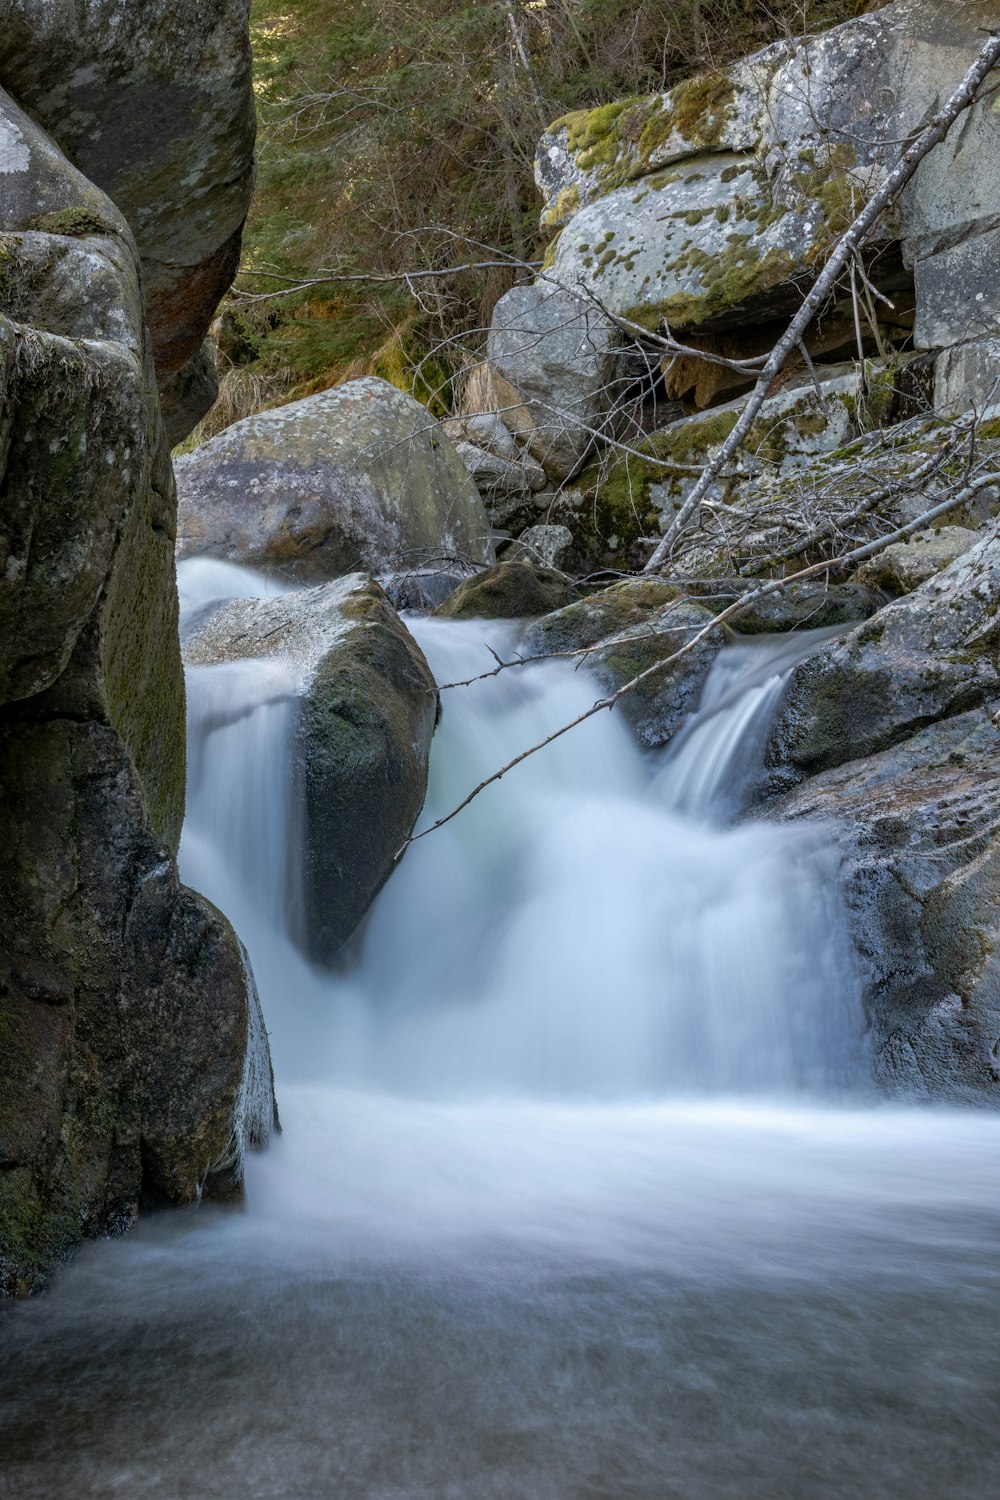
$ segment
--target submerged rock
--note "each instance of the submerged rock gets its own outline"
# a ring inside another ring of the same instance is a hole
[[[615,585],[547,616],[529,628],[523,646],[524,655],[570,653],[593,647],[582,659],[609,694],[676,651],[710,622],[713,612],[664,582],[652,579],[630,581]],[[724,640],[722,628],[716,628],[683,657],[662,667],[620,700],[619,710],[642,745],[649,747],[665,744],[697,703],[707,673]]]
[[[175,463],[179,500],[177,556],[207,555],[274,570],[305,580],[318,581],[363,568],[377,573],[455,558],[481,563],[493,560],[490,525],[475,487],[449,439],[418,402],[381,379],[365,378],[242,420]]]
[[[766,817],[824,823],[841,851],[843,887],[853,919],[855,941],[864,969],[866,1002],[877,1081],[900,1095],[977,1102],[1000,1097],[1000,959],[1000,845],[995,814],[1000,800],[1000,733],[990,719],[993,702],[987,707],[935,724],[897,745],[813,777],[789,795],[765,806]]]
[[[509,561],[505,560],[461,584],[434,612],[439,617],[451,619],[472,619],[477,618],[510,619],[529,618],[558,609],[578,595],[571,579],[561,572],[526,561]]]
[[[230,600],[185,641],[185,659],[190,670],[236,660],[281,659],[290,665],[299,693],[298,749],[300,826],[302,830],[301,871],[291,890],[290,924],[300,947],[314,962],[329,964],[360,921],[388,877],[422,807],[426,788],[429,752],[437,715],[437,690],[426,661],[379,585],[361,575],[352,575],[327,585],[274,598]]]

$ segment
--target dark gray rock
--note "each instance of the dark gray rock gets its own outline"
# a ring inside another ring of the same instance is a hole
[[[997,835],[997,808],[1000,803],[1000,732],[990,720],[991,705],[935,724],[898,745],[811,778],[792,793],[765,806],[767,818],[822,822],[841,851],[843,883],[866,979],[866,1001],[877,1081],[904,1096],[1000,1103],[1000,842]]]
[[[0,564],[0,1073],[0,1292],[34,1291],[83,1236],[124,1230],[145,1202],[192,1202],[204,1193],[238,1193],[244,1146],[264,1140],[275,1115],[266,1037],[245,955],[224,917],[178,883],[174,855],[185,803],[184,706],[173,557],[175,496],[143,310],[141,268],[132,231],[115,205],[7,95],[0,93],[0,490],[4,495]],[[9,79],[10,58],[31,43],[36,83],[44,70],[65,102],[88,69],[77,56],[60,76],[53,61],[76,24],[103,24],[108,53],[150,10],[136,7],[117,32],[106,7],[5,5],[0,1],[0,78]],[[161,193],[145,158],[132,171]],[[115,149],[122,148],[129,121],[115,119]],[[75,130],[80,120],[55,113],[59,124]],[[173,187],[179,191],[186,168],[177,162]]]
[[[538,621],[527,632],[523,646],[524,654],[555,654],[593,648],[583,659],[606,692],[612,692],[681,648],[711,620],[712,612],[666,583],[651,579],[629,581],[607,588]],[[725,640],[721,628],[717,628],[682,657],[656,671],[620,701],[619,710],[642,746],[653,747],[665,744],[696,705],[709,668]]]
[[[300,946],[316,963],[329,964],[358,924],[392,869],[422,807],[426,789],[429,750],[437,715],[437,688],[422,654],[379,585],[360,574],[324,586],[269,599],[231,600],[185,641],[185,660],[191,668],[240,659],[280,658],[290,664],[301,696],[298,735],[303,847],[300,886],[293,901],[292,926]]]
[[[103,0],[0,0],[0,82],[51,136],[85,176],[115,202],[134,232],[144,266],[144,293],[158,375],[178,371],[198,352],[218,303],[238,268],[240,232],[252,192],[255,121],[246,0],[144,0],[144,4],[109,7]]]
[[[0,778],[5,792],[0,817],[0,908],[5,913],[0,963],[0,1292],[35,1291],[82,1236],[122,1231],[133,1223],[141,1202],[192,1202],[203,1193],[233,1195],[242,1180],[242,1149],[265,1138],[275,1117],[267,1045],[244,955],[228,923],[202,898],[178,886],[174,862],[150,830],[142,787],[121,738],[107,724],[47,716],[49,705],[39,705],[36,721],[9,707],[0,716]]]
[[[889,605],[864,624],[817,652],[796,670],[773,730],[769,759],[777,777],[788,782],[882,750],[931,723],[969,709],[1000,691],[997,655],[1000,631],[1000,534],[995,524],[979,543],[914,592]]]
[[[172,448],[182,442],[208,413],[218,397],[219,381],[212,344],[207,340],[192,358],[181,369],[162,378],[160,382],[160,398],[168,444]]]

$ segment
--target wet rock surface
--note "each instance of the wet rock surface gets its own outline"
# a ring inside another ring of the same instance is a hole
[[[149,336],[159,277],[179,285],[218,239],[238,229],[249,189],[231,176],[239,141],[214,154],[199,70],[215,68],[251,133],[248,73],[227,60],[225,36],[243,37],[242,7],[205,11],[186,36],[174,8],[120,10],[116,26],[104,7],[0,3],[0,1292],[37,1290],[83,1237],[131,1226],[141,1204],[193,1202],[203,1193],[239,1193],[244,1147],[265,1140],[275,1116],[268,1050],[252,977],[229,923],[203,899],[179,885],[174,860],[185,805],[184,698],[173,559],[175,494],[153,365],[175,341],[202,340],[201,314],[186,294],[178,318]],[[205,309],[228,283],[206,283]],[[228,220],[217,193],[228,173]],[[169,220],[181,226],[170,246],[164,237]]]
[[[185,658],[190,670],[236,660],[279,660],[287,663],[299,704],[296,740],[299,760],[298,818],[302,839],[300,871],[290,901],[291,928],[302,950],[317,963],[329,964],[356,927],[388,877],[424,803],[430,747],[437,715],[437,688],[421,652],[378,584],[360,574],[330,584],[269,599],[232,600],[185,641]]]
[[[524,654],[548,655],[594,648],[581,658],[609,694],[682,647],[712,619],[712,611],[659,580],[637,580],[615,585],[547,616],[529,629],[524,639]],[[641,744],[650,748],[666,743],[696,704],[707,673],[725,638],[720,627],[675,662],[669,662],[624,696],[618,708]]]
[[[765,804],[766,817],[824,822],[842,855],[842,877],[863,975],[877,1082],[903,1096],[979,1101],[996,1097],[1000,1076],[1000,966],[996,957],[1000,925],[1000,845],[997,834],[997,808],[1000,795],[1000,732],[990,719],[995,700],[982,708],[944,720],[875,755],[857,759],[808,780],[790,794]]]

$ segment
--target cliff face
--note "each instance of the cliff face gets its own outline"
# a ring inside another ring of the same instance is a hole
[[[0,0],[0,107],[0,856],[0,1287],[30,1290],[81,1236],[121,1228],[133,1220],[140,1201],[182,1201],[238,1186],[243,1141],[233,1139],[237,1104],[266,1042],[240,946],[221,914],[178,884],[174,859],[184,804],[184,704],[173,559],[176,501],[159,392],[199,351],[213,308],[232,275],[251,183],[252,102],[244,4],[118,6]],[[265,1136],[274,1112],[272,1098],[259,1102],[248,1135]]]

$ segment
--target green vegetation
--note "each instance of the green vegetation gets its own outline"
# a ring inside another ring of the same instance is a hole
[[[536,143],[548,123],[571,112],[578,149],[599,163],[625,132],[647,156],[666,123],[649,98],[690,79],[675,94],[674,123],[708,139],[724,119],[729,95],[723,65],[781,35],[837,23],[856,11],[856,0],[776,0],[766,10],[750,0],[598,0],[488,1],[428,0],[418,7],[391,0],[253,0],[252,23],[261,129],[258,191],[248,224],[238,293],[281,294],[256,302],[235,298],[225,318],[222,413],[229,419],[375,371],[440,410],[448,404],[450,379],[480,344],[494,304],[519,274],[514,264],[455,271],[468,263],[541,260],[545,253],[532,167]],[[572,188],[558,207],[566,214],[575,206]],[[410,272],[434,273],[406,283]],[[373,278],[337,282],[335,275]]]

